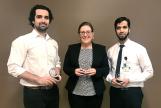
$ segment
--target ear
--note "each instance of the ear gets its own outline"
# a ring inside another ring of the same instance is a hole
[[[33,24],[36,24],[34,23],[36,22],[32,21]]]
[[[129,29],[129,34],[130,32],[130,27]]]

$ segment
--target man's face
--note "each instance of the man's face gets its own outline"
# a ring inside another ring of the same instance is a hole
[[[123,21],[120,23],[118,23],[116,29],[115,28],[116,34],[117,36],[120,41],[122,41],[126,40],[129,34],[130,30],[130,27],[129,29],[127,21]]]
[[[36,10],[35,21],[33,21],[34,26],[37,31],[41,33],[46,32],[47,28],[48,30],[49,22],[49,14],[47,10],[39,9]]]

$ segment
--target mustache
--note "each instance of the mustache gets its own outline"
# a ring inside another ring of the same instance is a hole
[[[117,35],[126,35],[128,34],[122,32]]]
[[[38,24],[41,25],[46,25],[47,27],[47,23],[43,22]]]

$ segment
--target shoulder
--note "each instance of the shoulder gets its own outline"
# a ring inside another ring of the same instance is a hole
[[[146,50],[146,48],[142,45],[141,44],[134,41],[131,41],[130,43],[130,47],[132,47],[134,49],[144,51],[142,50]]]
[[[93,52],[100,54],[98,55],[106,54],[106,47],[104,45],[100,44],[93,43],[93,47],[92,45],[93,49]]]
[[[82,45],[79,43],[74,43],[76,44],[71,44],[67,46],[70,48],[78,48]]]
[[[55,46],[58,47],[58,43],[55,39],[51,38],[49,39],[49,43],[50,43]]]
[[[30,35],[30,33],[27,34],[19,36],[12,41],[12,44],[25,44],[27,41],[28,40],[31,38]]]
[[[113,45],[107,50],[110,51],[111,51],[118,47],[118,44],[117,43]]]
[[[93,43],[92,42],[93,46],[93,47],[98,48],[104,48],[102,49],[106,48],[106,46],[101,44]]]

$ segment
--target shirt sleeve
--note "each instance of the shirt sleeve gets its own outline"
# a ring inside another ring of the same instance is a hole
[[[56,67],[57,67],[61,68],[61,64],[60,59],[58,52],[58,44],[56,43],[57,52],[56,53]]]
[[[57,56],[56,67],[57,67],[61,68],[61,64],[59,55],[58,54],[57,52]]]
[[[21,74],[26,71],[26,70],[22,67],[26,57],[27,51],[23,42],[24,41],[22,41],[19,39],[16,40],[12,42],[10,54],[7,65],[8,67],[8,73],[15,77],[17,77]]]
[[[140,74],[133,76],[135,75],[131,75],[129,78],[130,82],[143,82],[152,77],[153,75],[153,68],[149,57],[145,48],[140,51],[138,52],[140,52],[138,56],[138,59],[140,67],[142,72]]]
[[[113,80],[113,76],[112,73],[113,75],[112,68],[110,58],[110,54],[108,53],[110,53],[108,49],[107,53],[109,65],[109,73],[106,78],[106,82],[107,81],[111,83],[112,78]]]

